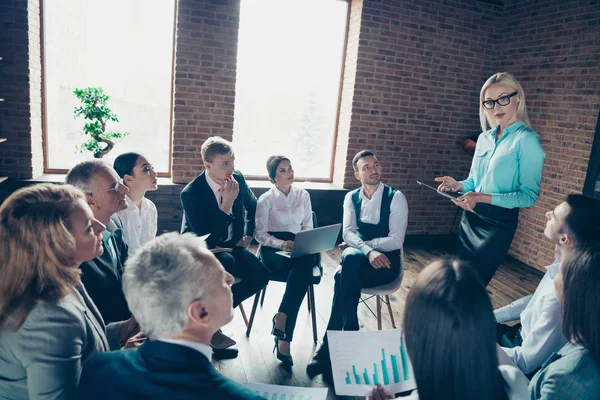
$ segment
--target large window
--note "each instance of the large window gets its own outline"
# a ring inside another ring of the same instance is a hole
[[[85,122],[82,117],[74,119],[73,109],[80,104],[73,94],[74,88],[102,87],[111,97],[107,105],[117,114],[120,123],[107,123],[107,130],[131,132],[130,136],[120,141],[104,159],[111,163],[118,154],[130,151],[144,153],[155,165],[156,171],[166,174],[170,172],[171,112],[175,0],[44,0],[43,5],[44,40],[43,44],[44,66],[46,172],[58,172],[69,169],[78,162],[92,157],[91,153],[80,153],[76,151],[76,146],[86,141],[81,131]]]
[[[247,176],[266,176],[265,162],[270,155],[281,154],[290,157],[298,178],[331,181],[343,59],[345,46],[348,5],[347,1],[333,0],[241,0],[241,9],[239,34],[234,128],[233,140],[236,148],[236,166]]]

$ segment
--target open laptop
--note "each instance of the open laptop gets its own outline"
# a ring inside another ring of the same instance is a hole
[[[288,258],[294,258],[307,255],[314,254],[334,248],[342,225],[338,223],[333,225],[306,230],[298,232],[295,237],[293,250],[290,252],[280,251],[275,253]]]

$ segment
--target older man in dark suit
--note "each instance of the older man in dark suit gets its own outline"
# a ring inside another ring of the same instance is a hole
[[[209,344],[214,333],[232,319],[232,293],[230,288],[233,278],[206,247],[203,240],[190,234],[167,233],[145,245],[129,261],[123,278],[125,297],[142,330],[150,337],[139,349],[99,354],[85,364],[77,395],[78,399],[109,399],[113,400],[139,398],[168,399],[229,399],[252,400],[261,399],[243,386],[226,378],[215,370],[210,361],[211,351]]]

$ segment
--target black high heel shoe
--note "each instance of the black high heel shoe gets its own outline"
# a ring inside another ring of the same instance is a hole
[[[276,323],[275,321],[277,314],[273,317],[272,321],[273,325],[271,334],[277,338],[283,340],[285,339],[285,332],[275,327]]]
[[[278,346],[279,338],[275,337],[274,340],[275,341],[275,345],[273,351],[274,353],[276,350],[276,355],[277,359],[281,361],[285,366],[293,366],[293,359],[291,355],[285,355],[281,353],[280,352]]]

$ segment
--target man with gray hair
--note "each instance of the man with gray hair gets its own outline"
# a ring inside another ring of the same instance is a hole
[[[87,201],[96,219],[106,226],[106,230],[102,234],[103,253],[95,259],[85,262],[80,265],[82,272],[82,282],[106,323],[125,320],[131,317],[122,289],[122,282],[123,266],[128,256],[128,248],[123,239],[122,228],[122,223],[116,212],[127,208],[126,195],[129,191],[112,167],[101,160],[92,160],[79,163],[70,170],[66,177],[66,182],[80,189],[85,193]]]
[[[109,399],[114,400],[136,398],[177,399],[189,398],[204,399],[229,399],[256,400],[261,398],[239,384],[226,378],[216,371],[210,362],[212,350],[210,344],[213,334],[221,327],[232,320],[233,300],[231,289],[233,278],[207,248],[203,240],[192,234],[180,234],[172,232],[160,236],[145,245],[128,261],[123,279],[125,295],[131,310],[148,338],[139,349],[99,354],[88,361],[84,367],[77,395],[81,399]]]

